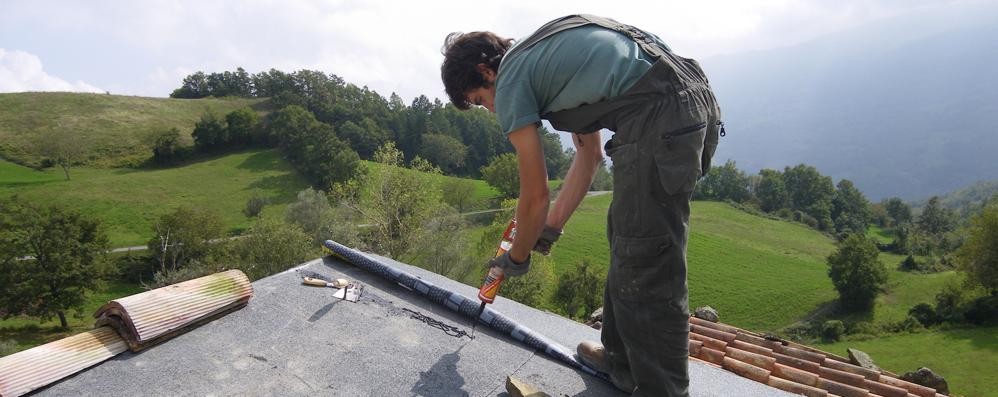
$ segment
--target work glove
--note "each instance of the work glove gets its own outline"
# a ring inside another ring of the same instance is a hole
[[[529,254],[525,262],[521,263],[517,263],[512,260],[508,252],[506,252],[501,255],[490,260],[488,264],[489,268],[497,266],[503,269],[505,276],[512,277],[520,276],[527,273],[529,271],[530,263],[530,258]]]
[[[550,254],[550,251],[553,245],[558,239],[562,233],[562,230],[546,225],[532,250],[546,256]]]

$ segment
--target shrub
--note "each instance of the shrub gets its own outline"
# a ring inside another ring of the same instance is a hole
[[[843,307],[852,310],[865,310],[871,308],[877,295],[887,280],[887,271],[877,259],[879,252],[872,241],[861,235],[851,235],[839,244],[839,248],[828,257],[828,274],[839,294]]]
[[[242,212],[248,217],[257,217],[261,212],[266,205],[269,204],[269,200],[256,194],[254,194],[247,202]]]
[[[821,329],[821,336],[825,341],[830,342],[839,341],[845,333],[845,326],[843,322],[839,320],[828,320],[823,323]]]
[[[955,322],[960,322],[964,321],[964,305],[967,299],[965,290],[956,282],[951,282],[946,284],[940,292],[936,296],[936,303],[935,310],[940,321]]]
[[[998,295],[992,295],[976,299],[967,305],[964,315],[967,321],[979,325],[986,325],[998,323]]]
[[[17,351],[17,345],[16,341],[9,339],[0,340],[0,358],[14,353]]]
[[[908,316],[914,318],[925,327],[931,326],[939,322],[939,319],[934,308],[929,303],[921,303],[909,309]]]
[[[850,324],[847,328],[847,333],[851,335],[879,335],[881,332],[881,328],[873,323],[863,321]]]
[[[250,228],[246,237],[235,241],[233,249],[233,255],[239,258],[239,266],[253,281],[290,268],[318,255],[318,251],[312,244],[312,237],[304,232],[300,226],[271,219],[259,221]]]
[[[603,271],[590,263],[587,259],[583,260],[575,265],[573,270],[561,276],[554,297],[554,302],[562,307],[571,318],[583,319],[603,304],[603,289],[605,282],[605,275]]]

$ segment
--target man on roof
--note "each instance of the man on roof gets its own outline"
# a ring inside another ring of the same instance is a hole
[[[612,257],[604,293],[602,344],[586,341],[578,346],[579,356],[586,364],[609,375],[615,386],[636,396],[688,396],[688,295],[686,281],[686,249],[691,196],[698,178],[708,170],[720,133],[720,111],[704,74],[696,61],[675,55],[657,36],[607,18],[575,14],[549,22],[527,38],[515,42],[490,32],[451,33],[445,41],[442,77],[449,99],[459,110],[481,105],[494,113],[517,153],[521,192],[516,210],[517,230],[512,249],[488,265],[502,267],[508,277],[527,273],[532,249],[547,254],[590,187],[604,150],[613,162],[613,196],[606,226]],[[541,119],[548,120],[557,130],[572,132],[576,153],[555,203],[550,208],[546,168],[538,128]],[[601,148],[600,130],[613,131],[613,137]]]

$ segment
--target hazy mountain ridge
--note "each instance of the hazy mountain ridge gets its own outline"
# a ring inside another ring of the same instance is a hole
[[[722,142],[718,157],[735,159],[741,168],[753,173],[761,168],[778,168],[803,162],[817,166],[822,173],[852,180],[871,200],[895,195],[911,199],[952,191],[978,181],[998,179],[998,127],[998,50],[998,7],[988,6],[909,15],[843,32],[792,47],[708,58],[703,63],[719,98],[729,134]]]

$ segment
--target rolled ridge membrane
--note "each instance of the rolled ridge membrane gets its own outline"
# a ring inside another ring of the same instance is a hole
[[[474,318],[480,306],[480,302],[455,292],[447,290],[368,256],[361,252],[327,239],[323,244],[336,256],[368,271],[426,296],[430,301],[440,304],[465,316]],[[486,308],[477,320],[502,333],[506,334],[531,347],[542,351],[549,356],[591,375],[607,381],[606,375],[587,366],[575,358],[571,351],[562,345],[490,308]]]

